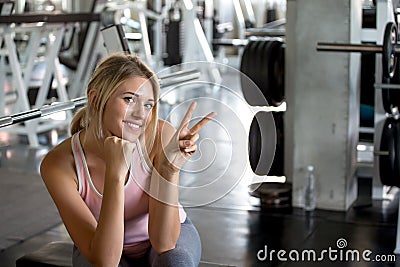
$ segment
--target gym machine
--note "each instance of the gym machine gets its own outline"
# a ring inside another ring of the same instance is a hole
[[[46,39],[46,46],[44,54],[44,66],[46,70],[35,101],[35,106],[41,107],[45,102],[54,77],[57,84],[56,89],[58,97],[60,101],[68,101],[68,96],[58,57],[58,53],[61,47],[64,34],[69,28],[74,21],[88,20],[97,19],[93,14],[79,14],[59,15],[43,14],[41,15],[16,15],[0,16],[0,43],[4,42],[4,46],[1,50],[0,59],[0,83],[4,86],[7,76],[7,72],[10,68],[17,96],[15,106],[18,111],[26,111],[30,109],[30,104],[27,95],[33,69],[37,59],[38,52],[43,40]],[[27,134],[30,144],[34,146],[38,145],[36,133],[44,131],[61,126],[64,122],[49,122],[39,125],[34,122],[29,122],[23,125],[10,130],[17,133]],[[18,49],[13,36],[18,32],[31,34],[24,55],[17,55]],[[1,114],[4,112],[5,102],[5,95],[3,90],[1,90],[0,101]],[[9,68],[6,67],[6,58],[8,56]],[[25,60],[21,60],[25,56]]]
[[[378,199],[382,199],[386,197],[385,186],[392,187],[400,187],[400,128],[399,113],[400,105],[399,100],[400,94],[396,91],[400,88],[398,84],[393,84],[392,80],[399,69],[396,66],[400,49],[398,41],[398,28],[397,9],[398,1],[376,1],[376,29],[375,33],[371,30],[364,32],[364,37],[369,43],[360,44],[344,43],[331,43],[319,42],[317,45],[317,51],[374,53],[376,54],[375,85],[374,133],[373,186],[372,198]],[[396,247],[394,253],[400,254],[400,213],[399,215],[397,229]]]

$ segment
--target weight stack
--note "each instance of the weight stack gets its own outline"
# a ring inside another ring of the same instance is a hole
[[[182,48],[181,44],[182,34],[181,35],[182,27],[182,16],[181,11],[178,7],[174,7],[169,10],[169,21],[165,25],[165,41],[166,39],[165,51],[163,59],[166,66],[170,66],[175,65],[182,63]]]

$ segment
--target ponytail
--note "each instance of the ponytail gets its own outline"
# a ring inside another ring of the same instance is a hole
[[[70,127],[70,131],[71,135],[72,135],[87,127],[87,106],[84,107],[77,111],[71,121]]]

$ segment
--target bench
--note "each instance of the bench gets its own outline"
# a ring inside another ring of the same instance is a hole
[[[50,267],[72,267],[72,258],[73,244],[69,241],[55,241],[45,245],[37,250],[31,253],[29,253],[21,257],[16,260],[16,267],[42,267],[46,266]]]

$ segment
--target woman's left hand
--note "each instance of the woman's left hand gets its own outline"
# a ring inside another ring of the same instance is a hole
[[[195,142],[200,138],[198,133],[205,125],[208,122],[217,115],[213,111],[203,118],[191,128],[189,130],[188,126],[192,117],[193,112],[196,107],[196,102],[192,102],[174,135],[172,137],[167,145],[163,148],[164,156],[160,166],[162,170],[166,171],[170,174],[178,173],[184,165],[191,157],[197,150],[197,146]]]

